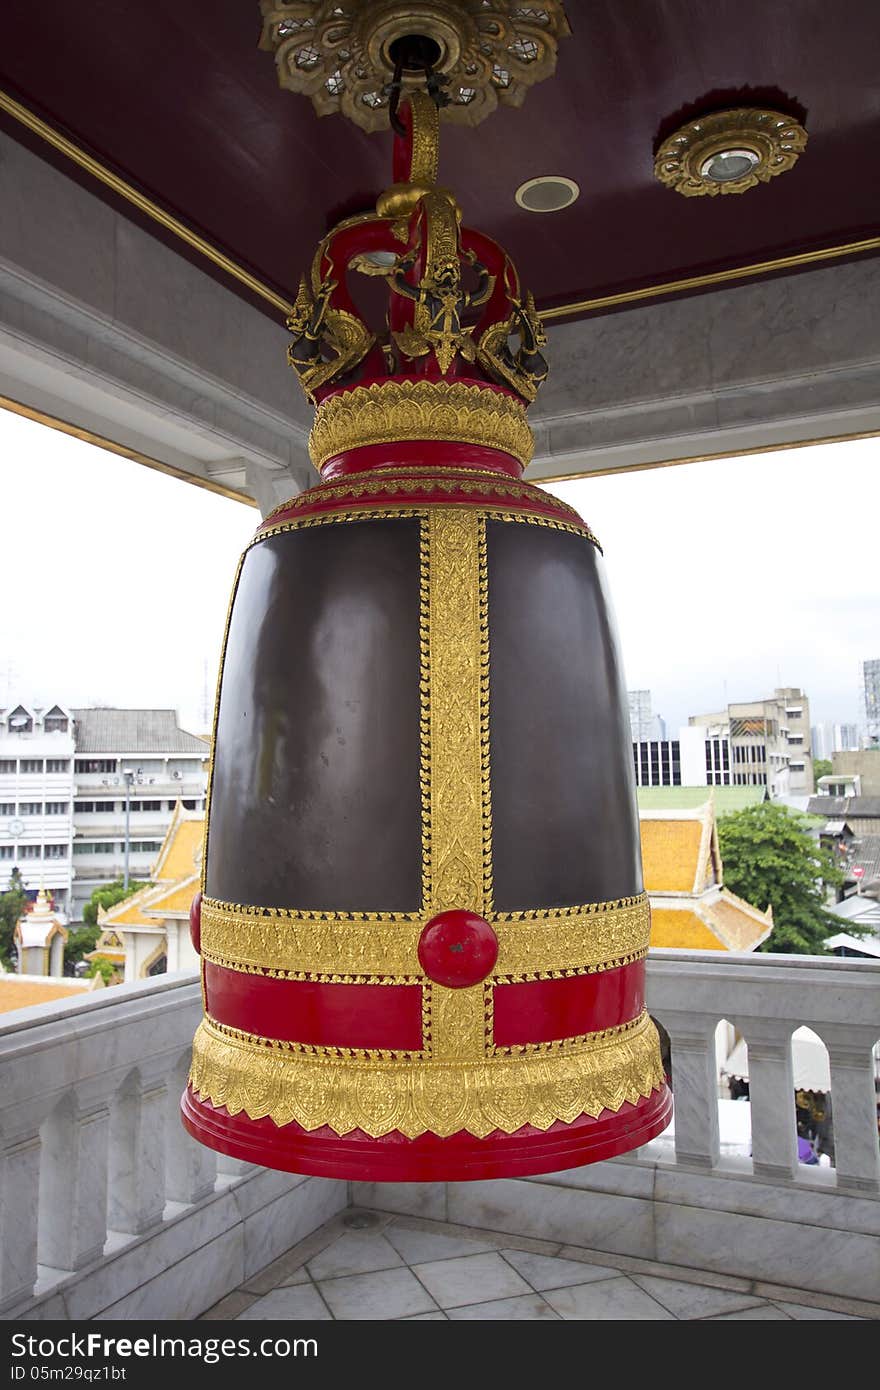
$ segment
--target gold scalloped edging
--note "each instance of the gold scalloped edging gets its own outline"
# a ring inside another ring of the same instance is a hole
[[[390,467],[368,470],[345,479],[317,485],[289,499],[268,513],[260,526],[266,525],[283,513],[332,501],[385,496],[406,498],[424,493],[428,487],[447,494],[462,493],[466,496],[477,494],[481,497],[513,498],[553,507],[566,517],[587,527],[577,510],[534,484],[501,477],[494,471],[466,468],[413,466],[399,469]]]
[[[427,380],[413,381],[383,381],[337,393],[320,402],[309,438],[309,454],[318,470],[332,457],[360,447],[409,441],[436,441],[464,443],[503,451],[527,465],[533,456],[534,442],[523,403],[511,395],[475,384]]]
[[[225,1036],[203,1021],[194,1040],[190,1083],[199,1098],[256,1121],[269,1116],[279,1127],[295,1121],[308,1131],[327,1125],[339,1136],[359,1129],[374,1139],[396,1131],[411,1139],[429,1131],[443,1138],[463,1130],[481,1139],[495,1131],[511,1134],[527,1123],[544,1131],[557,1120],[571,1123],[584,1114],[596,1117],[604,1110],[618,1112],[625,1102],[636,1103],[664,1083],[656,1027],[645,1012],[633,1024],[590,1037],[574,1051],[491,1059],[478,1063],[447,1061],[415,1062],[338,1061],[292,1053],[257,1042]]]
[[[417,952],[419,937],[429,914],[322,914],[235,905],[205,897],[201,909],[201,947],[203,958],[225,967],[245,971],[251,968],[314,979],[325,976],[335,982],[351,979],[410,981],[424,978]],[[646,952],[650,935],[650,908],[646,894],[635,898],[568,909],[514,915],[488,913],[499,942],[499,955],[493,978],[539,978],[559,970],[583,973],[624,963]]]

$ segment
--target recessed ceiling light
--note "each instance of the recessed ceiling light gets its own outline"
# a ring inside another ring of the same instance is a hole
[[[655,156],[654,172],[659,181],[686,197],[704,195],[739,194],[792,169],[807,144],[807,132],[798,121],[782,112],[752,108],[738,108],[708,114],[683,125],[663,142]]]
[[[754,150],[744,149],[729,149],[718,151],[704,161],[700,167],[700,176],[722,183],[741,178],[748,174],[759,162],[760,157]]]
[[[579,196],[580,188],[576,182],[566,177],[558,175],[547,175],[529,179],[517,188],[515,198],[518,205],[530,212],[542,213],[557,212],[573,204]]]

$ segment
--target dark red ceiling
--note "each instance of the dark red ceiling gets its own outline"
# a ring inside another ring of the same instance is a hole
[[[520,110],[502,109],[476,130],[443,126],[440,178],[456,190],[469,224],[481,226],[508,247],[541,305],[555,305],[876,236],[880,219],[880,83],[880,5],[871,0],[568,0],[574,37],[561,43],[557,76],[531,90]],[[87,0],[5,0],[0,28],[0,86],[270,285],[291,298],[316,242],[338,214],[367,208],[389,178],[390,136],[364,134],[338,115],[319,119],[307,99],[279,89],[272,56],[256,49],[261,25],[257,0]],[[684,199],[653,179],[653,149],[677,114],[751,99],[803,113],[810,143],[795,170],[742,196]],[[540,217],[518,209],[512,195],[522,181],[547,172],[572,176],[583,190],[578,203],[564,212]],[[22,138],[18,122],[5,120],[5,129]]]

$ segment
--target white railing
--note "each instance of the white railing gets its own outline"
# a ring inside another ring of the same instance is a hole
[[[95,1316],[108,1307],[121,1316],[194,1316],[342,1207],[346,1200],[346,1184],[270,1173],[218,1156],[190,1140],[179,1123],[178,1105],[201,1008],[200,987],[191,974],[114,987],[0,1020],[0,1312],[31,1317],[34,1296],[58,1316]],[[724,1203],[723,1189],[731,1188],[731,1211],[741,1199],[742,1160],[732,1165],[719,1146],[716,1026],[723,1018],[734,1024],[748,1042],[753,1154],[750,1179],[802,1192],[793,1220],[805,1221],[803,1202],[821,1203],[816,1186],[855,1198],[853,1222],[863,1220],[864,1200],[880,1192],[880,1169],[872,1047],[880,1034],[880,964],[808,958],[663,951],[652,953],[648,965],[648,1007],[670,1034],[675,1108],[675,1150],[648,1145],[628,1162],[677,1170],[676,1188],[711,1177],[713,1202]],[[836,1170],[804,1169],[797,1157],[791,1034],[806,1024],[824,1039],[830,1059]],[[239,1203],[238,1214],[218,1212],[234,1181],[250,1187],[252,1195]],[[485,1225],[488,1218],[466,1208],[467,1191],[492,1185],[457,1184],[461,1218]],[[361,1203],[383,1206],[391,1196],[374,1184],[355,1193]],[[539,1208],[529,1233],[540,1235],[552,1216]],[[406,1185],[405,1203],[427,1200],[419,1185]],[[220,1271],[218,1251],[231,1251],[235,1236],[238,1254]],[[142,1242],[150,1252],[134,1250],[123,1271],[120,1254]],[[47,1303],[57,1290],[68,1290],[57,1305]],[[171,1266],[181,1274],[178,1285],[165,1271]],[[498,1222],[499,1203],[493,1201],[491,1222]],[[525,1217],[513,1211],[511,1230]]]
[[[116,1307],[118,1316],[194,1317],[346,1204],[346,1184],[271,1173],[212,1152],[189,1138],[179,1121],[179,1100],[187,1078],[192,1037],[203,1011],[198,979],[189,972],[121,986],[0,1018],[0,1314],[32,1316],[34,1294],[44,1305],[55,1296],[53,1317],[90,1317]],[[180,1278],[164,1277],[172,1266]]]
[[[820,1036],[829,1053],[837,1189],[872,1193],[880,1192],[880,1156],[873,1048],[880,1035],[880,963],[811,957],[663,950],[650,953],[647,994],[650,1011],[670,1035],[675,1113],[675,1161],[708,1171],[722,1170],[718,1115],[718,1070],[715,1039],[717,1024],[724,1019],[734,1025],[747,1042],[752,1134],[752,1172],[760,1178],[809,1182],[812,1175],[798,1161],[791,1041],[793,1031],[804,1024]]]

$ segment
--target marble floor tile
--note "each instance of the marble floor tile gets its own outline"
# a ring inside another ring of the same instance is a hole
[[[447,1314],[440,1310],[436,1310],[438,1311],[422,1313],[411,1315],[400,1320],[418,1321],[423,1320],[448,1320]]]
[[[508,1297],[532,1292],[524,1279],[498,1254],[493,1252],[445,1259],[414,1265],[414,1272],[431,1293],[441,1307],[448,1308]]]
[[[384,1236],[373,1231],[356,1232],[348,1230],[308,1262],[308,1272],[315,1281],[404,1266],[404,1260]]]
[[[618,1276],[611,1279],[546,1292],[544,1296],[549,1304],[566,1320],[673,1320],[674,1315],[641,1289],[628,1276]]]
[[[764,1303],[754,1307],[740,1311],[721,1314],[706,1320],[790,1320],[787,1313],[780,1308],[768,1303]]]
[[[314,1286],[310,1284],[300,1286],[280,1288],[262,1297],[238,1315],[238,1320],[329,1320],[331,1315]]]
[[[235,1290],[222,1299],[211,1308],[201,1315],[201,1320],[218,1320],[235,1319],[256,1301],[256,1295],[240,1290]]]
[[[677,1318],[686,1320],[711,1317],[718,1314],[737,1311],[762,1304],[764,1301],[755,1295],[721,1290],[714,1287],[652,1276],[632,1274],[631,1279],[672,1313]]]
[[[449,1309],[447,1316],[451,1320],[559,1320],[559,1316],[539,1294],[530,1294],[516,1297],[485,1302]]]
[[[797,1320],[864,1320],[855,1314],[845,1313],[819,1307],[776,1301],[775,1305],[786,1313],[791,1318]]]
[[[401,1267],[321,1281],[320,1290],[335,1318],[345,1320],[396,1319],[417,1313],[437,1311],[437,1305],[423,1286],[409,1269]]]
[[[310,1282],[308,1272],[304,1265],[299,1268],[293,1270],[289,1273],[284,1275],[278,1280],[277,1287],[284,1287],[302,1284]]]
[[[548,1257],[506,1248],[501,1252],[505,1258],[535,1290],[540,1291],[574,1285],[618,1276],[616,1269],[553,1257]]]
[[[495,1249],[494,1243],[464,1234],[454,1236],[447,1233],[412,1229],[393,1224],[385,1232],[386,1237],[407,1263],[414,1264],[440,1260],[462,1255],[481,1253]]]

